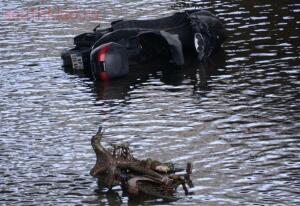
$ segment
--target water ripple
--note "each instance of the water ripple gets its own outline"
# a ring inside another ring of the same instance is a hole
[[[136,156],[142,158],[152,157],[164,161],[173,161],[182,166],[188,161],[194,162],[193,180],[195,185],[192,195],[167,204],[157,200],[146,204],[168,205],[299,205],[300,183],[299,168],[300,156],[298,151],[300,146],[300,101],[299,56],[300,4],[293,2],[264,0],[255,4],[243,1],[172,1],[100,1],[52,1],[1,1],[0,61],[1,65],[0,84],[0,176],[1,205],[59,205],[63,204],[112,205],[130,204],[130,200],[122,195],[120,187],[111,192],[97,189],[96,181],[89,176],[89,171],[95,160],[89,140],[101,124],[106,130],[105,144],[128,142]],[[225,22],[229,35],[223,51],[205,63],[187,65],[183,70],[159,69],[154,66],[142,68],[144,72],[134,71],[127,78],[113,81],[108,84],[94,83],[90,79],[65,73],[61,68],[60,51],[72,45],[72,35],[88,31],[100,22],[104,26],[115,19],[130,18],[144,19],[169,14],[176,10],[196,7],[208,9],[215,13]],[[83,16],[84,11],[92,15]],[[34,13],[39,9],[42,14]]]

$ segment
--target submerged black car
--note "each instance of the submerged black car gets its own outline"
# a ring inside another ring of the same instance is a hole
[[[120,20],[112,22],[110,28],[100,29],[100,26],[95,27],[92,32],[80,34],[74,38],[74,48],[63,51],[61,56],[63,60],[63,66],[75,70],[82,70],[86,73],[91,74],[94,79],[101,80],[106,80],[120,77],[129,73],[129,64],[133,62],[150,61],[155,58],[162,59],[179,66],[185,64],[185,56],[189,54],[194,55],[201,61],[208,57],[221,46],[226,37],[225,27],[218,18],[207,10],[190,10],[188,11],[178,12],[170,16],[151,20]]]

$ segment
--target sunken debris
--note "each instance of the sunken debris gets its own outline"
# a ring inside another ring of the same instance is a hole
[[[186,170],[185,172],[178,174],[173,164],[167,163],[162,163],[158,161],[150,159],[142,160],[138,160],[131,155],[128,145],[123,144],[121,145],[114,145],[109,149],[104,148],[101,144],[101,141],[103,137],[103,132],[101,126],[96,135],[92,137],[91,142],[93,148],[96,155],[96,165],[91,169],[90,174],[98,179],[101,186],[106,187],[111,190],[113,186],[120,185],[123,191],[128,194],[129,197],[148,196],[156,198],[171,199],[173,198],[177,188],[181,185],[185,192],[185,196],[189,194],[187,186],[192,187],[193,185],[190,176],[192,172],[192,167],[191,163],[187,163]]]

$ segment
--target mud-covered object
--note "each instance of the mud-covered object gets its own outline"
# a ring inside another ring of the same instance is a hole
[[[100,127],[96,135],[92,137],[91,144],[96,155],[96,162],[94,166],[90,171],[90,174],[94,177],[98,179],[98,185],[101,187],[105,187],[111,190],[115,185],[120,185],[123,191],[129,195],[129,197],[133,197],[150,196],[155,198],[172,199],[177,188],[181,185],[186,195],[190,194],[187,187],[194,187],[190,177],[192,173],[192,163],[187,163],[185,172],[181,171],[179,173],[173,163],[163,163],[149,158],[145,160],[136,159],[131,153],[128,144],[115,145],[111,145],[111,148],[103,147],[101,143],[103,136],[103,129]]]
[[[158,59],[172,63],[179,66],[183,65],[186,62],[184,56],[188,54],[196,54],[200,61],[210,56],[213,52],[219,48],[224,41],[226,36],[225,28],[221,22],[216,16],[209,12],[204,10],[190,10],[188,11],[178,12],[172,15],[158,19],[144,20],[120,20],[112,22],[110,28],[99,29],[99,25],[93,29],[93,32],[89,32],[78,35],[74,39],[75,48],[66,50],[62,54],[63,63],[65,67],[71,67],[75,70],[86,70],[96,79],[101,79],[99,72],[102,68],[95,68],[101,66],[104,61],[94,62],[98,58],[90,58],[91,54],[97,56],[100,51],[98,48],[104,44],[115,43],[124,48],[126,52],[122,49],[110,51],[110,60],[106,59],[105,65],[107,70],[114,75],[108,75],[109,79],[117,78],[125,75],[129,72],[128,67],[132,62],[149,61],[153,59]],[[114,56],[123,60],[114,63],[108,62],[114,60]],[[127,65],[118,65],[118,62],[121,64],[128,62]],[[125,56],[120,58],[120,54]],[[124,71],[119,69],[124,67]]]

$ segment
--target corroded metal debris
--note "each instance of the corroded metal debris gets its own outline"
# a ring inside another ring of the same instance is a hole
[[[176,170],[173,164],[160,162],[152,159],[140,160],[134,158],[130,151],[129,146],[125,144],[117,145],[111,145],[111,148],[107,149],[100,144],[103,137],[103,132],[101,126],[96,135],[92,137],[91,143],[96,155],[96,165],[91,169],[90,174],[98,179],[101,185],[110,189],[116,185],[120,185],[123,191],[127,193],[130,196],[149,196],[157,198],[172,199],[178,186],[182,185],[186,195],[189,194],[186,184],[191,188],[193,185],[190,176],[192,172],[192,167],[191,163],[187,163],[186,170],[184,174],[175,174]]]

